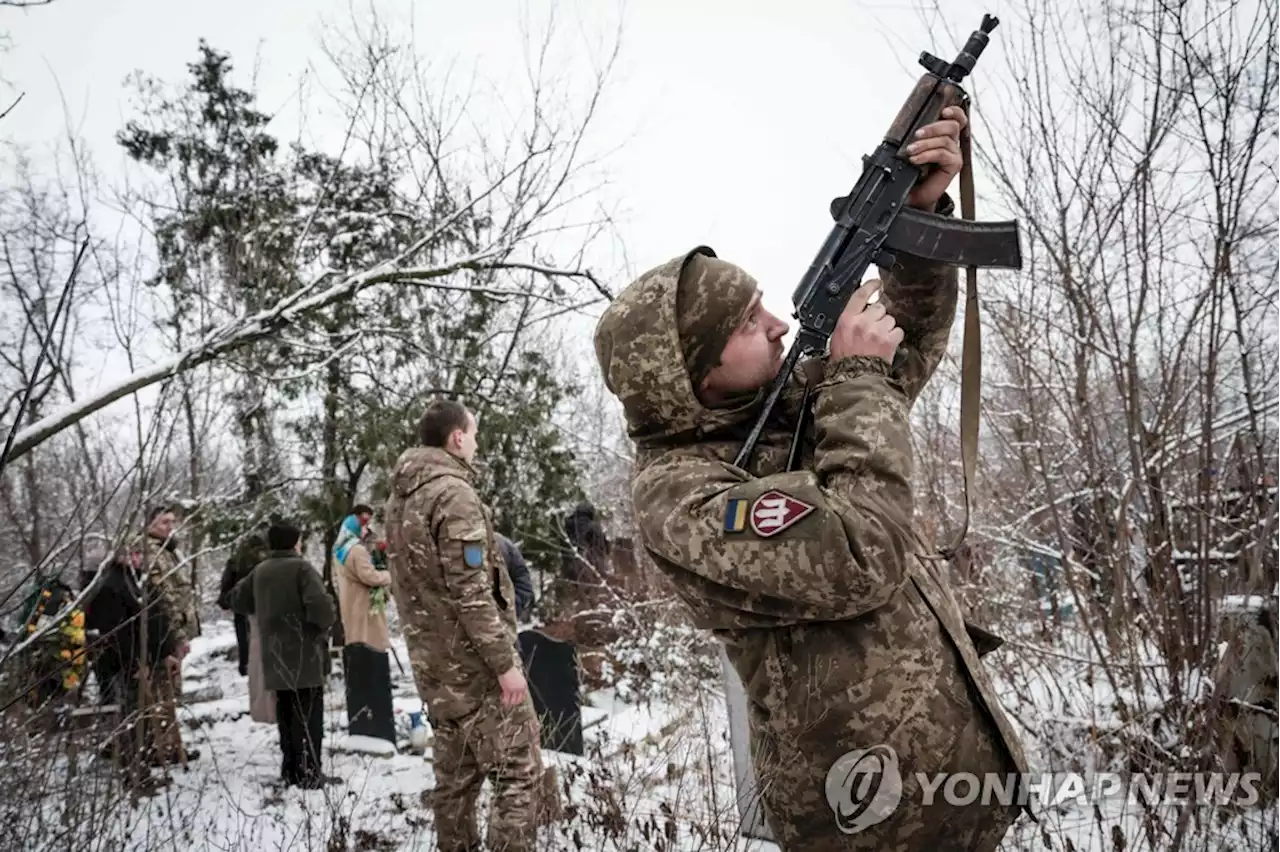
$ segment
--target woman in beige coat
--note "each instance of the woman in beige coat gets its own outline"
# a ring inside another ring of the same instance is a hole
[[[391,694],[390,666],[388,657],[389,635],[385,610],[387,593],[374,591],[387,589],[391,581],[389,572],[377,569],[363,540],[371,510],[359,505],[355,512],[343,522],[333,553],[332,575],[335,579],[345,640],[343,654],[349,731],[351,735],[371,736],[395,743],[395,730]]]

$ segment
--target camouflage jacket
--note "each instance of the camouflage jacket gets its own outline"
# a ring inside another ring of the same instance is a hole
[[[475,492],[471,466],[440,448],[414,447],[401,454],[392,475],[392,492],[385,510],[388,561],[394,594],[417,686],[433,718],[445,720],[465,716],[498,690],[497,677],[521,663],[516,648],[515,592],[495,536],[490,514]]]
[[[180,561],[175,551],[163,541],[144,533],[134,548],[135,563],[140,576],[146,578],[149,600],[163,609],[169,623],[174,645],[188,642],[199,634],[195,592],[191,582],[189,566],[177,567]]]
[[[596,348],[609,388],[622,401],[638,456],[631,487],[638,529],[646,550],[671,581],[698,626],[714,631],[744,684],[749,701],[754,756],[775,755],[793,767],[756,766],[759,784],[791,788],[807,818],[835,830],[819,779],[844,751],[890,744],[912,771],[937,771],[962,750],[962,732],[973,730],[976,710],[967,680],[1018,769],[1026,768],[1023,751],[970,638],[960,609],[913,523],[912,450],[908,411],[945,351],[959,290],[955,272],[904,257],[893,270],[881,270],[886,304],[905,332],[895,366],[875,358],[816,359],[800,366],[747,471],[732,462],[757,414],[765,391],[726,407],[706,408],[693,392],[675,330],[675,297],[683,255],[644,274],[614,301],[597,327]],[[808,380],[816,382],[811,426],[801,469],[786,473],[786,460],[801,393]],[[783,825],[782,834],[803,846],[804,830]],[[909,778],[903,796],[916,793]]]

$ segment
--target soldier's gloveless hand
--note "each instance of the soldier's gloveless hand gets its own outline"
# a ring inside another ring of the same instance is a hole
[[[527,683],[523,674],[518,666],[514,666],[498,678],[501,691],[501,701],[503,706],[508,707],[517,706],[523,702],[527,694]]]
[[[881,290],[881,281],[873,279],[863,283],[850,300],[838,321],[830,342],[829,358],[833,362],[849,357],[861,356],[881,358],[892,364],[897,346],[903,341],[904,333],[883,305],[870,299]]]
[[[929,124],[917,131],[916,139],[905,148],[910,162],[918,166],[934,166],[933,170],[916,186],[908,198],[907,205],[931,213],[955,176],[959,174],[964,163],[960,145],[960,138],[968,124],[967,115],[961,107],[954,106],[943,109],[940,121]]]

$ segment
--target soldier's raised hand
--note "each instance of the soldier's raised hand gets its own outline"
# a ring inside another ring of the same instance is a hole
[[[834,362],[843,358],[856,356],[879,357],[892,364],[897,346],[903,341],[904,333],[882,304],[876,301],[882,285],[880,281],[872,279],[863,283],[850,300],[838,321],[830,342],[830,360]]]
[[[942,111],[940,120],[921,128],[905,150],[911,163],[918,166],[935,167],[913,190],[908,199],[908,205],[931,213],[955,176],[959,174],[964,163],[960,145],[960,139],[968,124],[968,117],[960,106],[950,106]]]

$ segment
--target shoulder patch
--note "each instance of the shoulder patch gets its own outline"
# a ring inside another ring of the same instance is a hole
[[[727,501],[723,528],[725,532],[735,533],[744,531],[747,524],[749,501],[744,498],[732,498]]]
[[[771,537],[793,526],[813,512],[818,507],[790,496],[778,490],[770,490],[760,495],[751,506],[749,518],[752,531],[761,537]]]
[[[468,542],[463,545],[463,556],[465,564],[472,568],[480,568],[484,563],[484,548],[483,544],[476,542]]]

